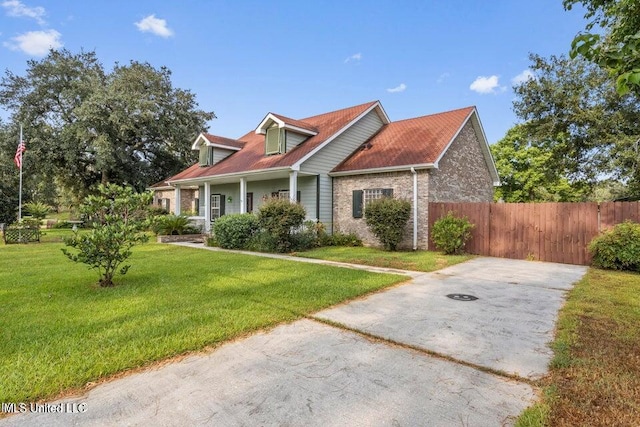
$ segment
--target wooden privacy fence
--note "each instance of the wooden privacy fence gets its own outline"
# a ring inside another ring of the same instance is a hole
[[[429,230],[437,220],[451,211],[458,216],[466,216],[475,226],[471,238],[466,247],[467,252],[475,254],[516,259],[529,259],[572,264],[589,265],[591,258],[586,246],[600,231],[626,220],[640,222],[640,202],[606,202],[600,203],[591,202],[587,203],[429,203]],[[429,238],[429,249],[435,249],[433,243]]]

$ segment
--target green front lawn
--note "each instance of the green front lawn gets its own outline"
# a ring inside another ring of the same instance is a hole
[[[132,267],[127,275],[116,277],[116,288],[96,288],[97,274],[82,265],[69,262],[59,250],[64,245],[57,243],[0,246],[0,402],[32,401],[51,397],[121,371],[150,364],[155,361],[214,345],[256,330],[299,318],[329,306],[406,280],[405,276],[373,274],[369,272],[235,254],[214,252],[149,243],[135,249],[131,259]]]
[[[473,255],[456,255],[452,256],[430,251],[405,251],[391,252],[369,247],[324,247],[297,253],[295,255],[302,257],[328,260],[349,263],[389,268],[428,272],[444,268],[470,259],[474,257]]]
[[[550,376],[544,383],[545,388],[541,402],[526,411],[519,419],[518,426],[567,426],[571,425],[610,426],[640,426],[640,274],[591,269],[569,294],[567,302],[559,317],[556,338],[552,346],[555,354],[551,364]]]

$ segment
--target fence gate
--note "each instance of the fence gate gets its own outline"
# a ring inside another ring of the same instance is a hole
[[[451,211],[458,215],[466,216],[475,225],[471,239],[467,244],[467,251],[474,254],[517,259],[528,259],[572,264],[589,265],[591,258],[586,246],[600,231],[628,219],[640,223],[640,202],[608,202],[600,203],[590,202],[588,203],[429,203],[429,230],[437,220]],[[433,243],[429,239],[429,249],[435,249]]]

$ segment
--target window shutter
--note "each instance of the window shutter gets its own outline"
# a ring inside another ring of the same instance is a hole
[[[226,196],[222,194],[220,196],[220,216],[226,215],[225,214],[225,208]]]
[[[277,127],[272,127],[267,129],[265,140],[265,152],[267,155],[274,154],[280,154],[280,129]]]
[[[383,197],[393,197],[393,189],[382,189],[382,193]]]
[[[353,190],[352,195],[352,207],[353,217],[356,218],[362,218],[363,193],[363,191],[361,190]]]
[[[208,147],[204,145],[202,145],[199,150],[199,165],[202,166],[207,166],[208,156]]]
[[[299,204],[301,200],[301,192],[299,191],[297,191],[296,196],[296,200]]]
[[[214,163],[214,147],[208,147],[208,165],[213,165]]]

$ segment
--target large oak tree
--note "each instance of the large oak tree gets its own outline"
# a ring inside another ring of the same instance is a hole
[[[24,124],[30,158],[37,159],[39,169],[65,188],[83,196],[96,183],[126,183],[140,189],[179,171],[194,161],[189,145],[215,115],[199,109],[194,94],[189,91],[173,87],[169,70],[164,67],[157,69],[149,64],[132,61],[127,65],[116,64],[111,71],[106,71],[94,52],[72,53],[66,50],[52,50],[44,59],[28,61],[25,75],[21,76],[7,70],[0,81],[0,103],[12,113],[12,122]]]

